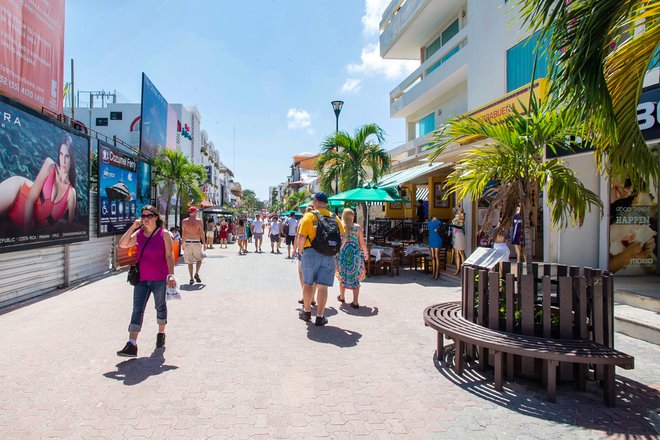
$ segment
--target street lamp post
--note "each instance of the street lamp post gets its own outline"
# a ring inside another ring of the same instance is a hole
[[[339,116],[343,106],[344,102],[339,100],[336,100],[331,102],[336,118],[336,135],[338,132],[338,122]],[[339,194],[338,180],[338,176],[336,176],[335,181],[335,194]],[[339,146],[337,144],[336,149],[337,154],[339,150]]]

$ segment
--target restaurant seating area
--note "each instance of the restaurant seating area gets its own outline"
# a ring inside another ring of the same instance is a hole
[[[368,245],[369,251],[369,258],[365,261],[367,277],[385,275],[392,277],[400,275],[403,270],[415,271],[426,274],[431,274],[432,270],[432,266],[431,251],[427,245],[408,241],[397,241],[381,244],[372,244]],[[440,248],[440,265],[441,271],[447,271],[454,272],[456,266],[451,266],[447,259],[449,254],[447,248]]]

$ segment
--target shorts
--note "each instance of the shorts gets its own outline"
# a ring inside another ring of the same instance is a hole
[[[214,232],[210,231],[209,231],[207,232],[206,233],[206,237],[212,239],[214,238]]]
[[[295,235],[286,235],[286,245],[293,245],[295,240]]]
[[[310,247],[304,249],[303,253],[301,266],[304,284],[310,286],[316,284],[332,287],[334,282],[336,269],[335,262],[335,256],[325,256]]]
[[[493,249],[496,250],[500,250],[505,252],[507,254],[499,261],[502,262],[508,262],[509,260],[510,250],[507,244],[505,243],[494,243],[493,245]]]
[[[254,236],[254,238],[258,240],[262,240],[263,238],[263,233],[256,233],[255,231]]]
[[[198,262],[202,260],[202,244],[199,242],[185,242],[184,255],[184,260],[186,264],[190,264]]]
[[[270,241],[273,242],[277,242],[281,239],[280,238],[279,234],[271,234],[270,237]]]

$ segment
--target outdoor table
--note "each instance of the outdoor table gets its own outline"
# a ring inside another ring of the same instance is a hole
[[[413,245],[409,245],[406,249],[404,255],[408,256],[414,253],[419,253],[431,256],[430,248],[427,246]]]
[[[370,251],[370,255],[374,256],[376,261],[376,262],[380,261],[383,255],[392,257],[393,253],[393,249],[390,247],[379,247],[373,246]]]

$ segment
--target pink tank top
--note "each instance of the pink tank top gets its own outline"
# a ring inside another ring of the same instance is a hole
[[[165,249],[163,235],[165,233],[163,228],[159,228],[149,242],[148,246],[144,247],[149,237],[145,236],[142,229],[137,233],[137,248],[136,261],[142,256],[139,263],[140,281],[161,281],[166,280],[169,272],[165,253]]]

